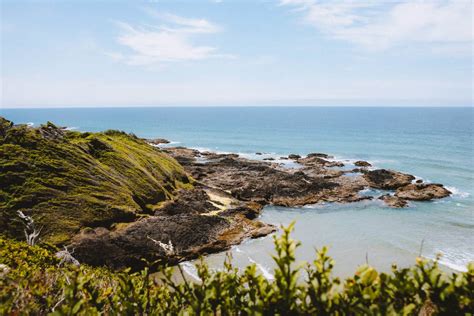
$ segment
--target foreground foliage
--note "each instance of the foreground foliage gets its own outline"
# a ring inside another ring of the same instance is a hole
[[[203,261],[197,265],[199,282],[187,281],[180,267],[174,268],[164,268],[159,274],[151,274],[148,268],[132,274],[127,271],[113,272],[106,269],[66,264],[54,256],[50,250],[5,238],[0,238],[0,315],[35,314],[68,315],[146,315],[209,315],[315,315],[472,315],[474,308],[474,264],[469,264],[467,272],[447,274],[440,270],[437,263],[419,258],[413,267],[401,269],[394,266],[391,274],[379,273],[368,265],[361,266],[353,276],[343,281],[330,276],[334,263],[324,248],[316,253],[316,259],[310,264],[295,264],[295,250],[300,243],[290,238],[291,226],[283,229],[283,234],[274,240],[276,253],[273,258],[276,264],[273,280],[268,280],[259,274],[254,263],[241,272],[233,266],[229,257],[222,271],[211,271]],[[176,281],[174,269],[178,269],[185,281]]]

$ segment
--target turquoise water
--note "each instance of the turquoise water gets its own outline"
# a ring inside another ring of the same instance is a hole
[[[466,263],[474,260],[474,195],[473,108],[427,108],[267,107],[191,108],[113,108],[91,109],[1,109],[0,114],[15,122],[38,124],[49,120],[61,125],[84,131],[98,131],[112,128],[134,133],[142,137],[164,137],[179,145],[225,152],[237,152],[256,159],[255,152],[263,152],[270,156],[279,156],[294,153],[325,152],[344,160],[362,159],[370,161],[377,167],[394,169],[410,173],[427,181],[443,183],[455,193],[452,197],[432,202],[413,203],[406,209],[389,209],[377,201],[363,202],[345,205],[330,204],[297,208],[267,207],[260,218],[266,222],[287,224],[293,220],[297,221],[294,237],[304,242],[299,254],[300,260],[313,260],[315,249],[327,244],[337,263],[336,274],[347,275],[368,258],[369,263],[386,271],[395,262],[402,266],[413,263],[421,248],[422,256],[433,258],[441,252],[443,264],[453,269],[463,269]],[[237,265],[245,265],[254,260],[264,272],[273,265],[269,253],[272,248],[272,237],[249,241],[232,249]],[[208,261],[217,266],[222,262],[223,254],[208,256]]]

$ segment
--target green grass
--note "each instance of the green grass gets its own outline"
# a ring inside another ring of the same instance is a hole
[[[295,250],[300,244],[290,238],[291,226],[283,229],[283,234],[275,239],[275,280],[268,280],[258,274],[256,264],[251,265],[242,270],[233,267],[230,257],[221,271],[213,271],[203,262],[197,265],[200,282],[177,282],[172,276],[177,268],[166,268],[158,263],[150,264],[162,270],[161,277],[151,275],[148,268],[132,274],[128,271],[114,272],[101,268],[67,265],[52,255],[51,251],[39,246],[29,246],[25,243],[0,237],[0,315],[44,315],[48,314],[57,315],[472,315],[474,308],[474,264],[469,264],[467,272],[447,274],[440,270],[436,261],[429,261],[419,258],[413,267],[401,269],[394,266],[391,273],[380,273],[370,266],[361,266],[352,277],[342,280],[331,277],[334,261],[327,256],[325,248],[316,252],[316,259],[311,263],[296,264],[295,259]]]
[[[18,210],[34,218],[37,227],[42,227],[41,235],[44,240],[59,245],[66,242],[83,228],[102,226],[109,227],[117,223],[133,221],[139,215],[152,213],[154,208],[164,201],[173,198],[175,191],[180,188],[189,188],[193,185],[182,167],[173,158],[135,136],[117,131],[108,131],[101,133],[84,133],[62,130],[50,122],[36,129],[22,125],[12,125],[6,120],[0,117],[0,230],[9,237],[23,238],[23,226],[17,215]]]

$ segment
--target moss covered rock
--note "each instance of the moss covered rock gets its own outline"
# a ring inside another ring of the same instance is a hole
[[[193,187],[190,180],[180,164],[159,149],[132,135],[117,131],[108,131],[101,133],[82,133],[74,131],[68,131],[49,122],[37,128],[21,125],[14,125],[9,121],[0,117],[0,230],[10,237],[23,238],[23,226],[16,212],[20,211],[33,218],[38,229],[42,229],[41,234],[43,240],[57,244],[65,243],[84,227],[109,227],[120,222],[129,222],[144,214],[153,214],[155,209],[163,202],[172,199],[177,189]]]

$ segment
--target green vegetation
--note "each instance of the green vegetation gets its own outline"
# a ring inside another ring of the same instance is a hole
[[[36,129],[23,125],[14,125],[9,121],[0,117],[0,231],[7,236],[13,238],[23,238],[23,224],[17,214],[18,210],[34,219],[37,229],[41,229],[41,238],[45,241],[58,245],[63,244],[82,229],[88,227],[112,227],[119,223],[130,222],[141,216],[152,213],[164,201],[171,199],[177,189],[193,187],[183,168],[174,159],[135,136],[116,131],[108,131],[101,133],[81,133],[60,128],[49,122]]]
[[[331,277],[334,261],[326,255],[326,249],[317,252],[315,261],[311,264],[297,265],[295,261],[295,250],[300,244],[290,238],[292,226],[283,229],[282,237],[275,237],[275,279],[270,281],[258,274],[256,265],[249,266],[243,271],[233,268],[230,258],[222,271],[211,271],[204,262],[197,266],[201,282],[179,282],[172,280],[173,268],[161,267],[162,272],[159,277],[150,274],[148,269],[132,274],[127,271],[113,273],[105,269],[70,265],[63,263],[44,248],[0,237],[0,315],[33,314],[77,315],[270,315],[472,315],[474,308],[474,264],[469,264],[467,272],[447,274],[439,269],[437,263],[419,259],[414,267],[403,269],[393,267],[392,274],[379,273],[371,267],[365,265],[359,268],[354,276],[343,281]]]

